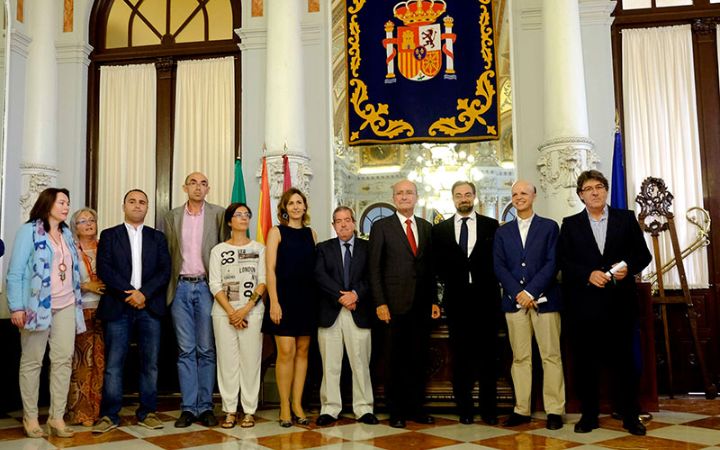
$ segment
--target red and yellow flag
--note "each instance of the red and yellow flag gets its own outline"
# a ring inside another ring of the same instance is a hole
[[[272,222],[270,208],[270,197],[269,182],[265,157],[262,158],[262,169],[261,182],[260,197],[258,207],[258,215],[256,240],[264,245],[266,242],[268,232],[272,226]]]

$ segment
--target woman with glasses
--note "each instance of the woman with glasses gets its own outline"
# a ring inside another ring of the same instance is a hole
[[[211,251],[209,267],[209,288],[216,300],[211,311],[217,355],[217,375],[223,410],[227,416],[221,425],[224,429],[234,427],[237,421],[238,391],[244,413],[240,426],[244,428],[254,427],[255,422],[254,415],[257,409],[260,386],[262,343],[261,327],[264,313],[264,304],[260,300],[265,291],[265,246],[248,238],[248,229],[252,214],[248,206],[243,203],[232,203],[225,211],[224,217],[231,230],[230,239],[215,246]]]
[[[96,211],[90,208],[82,208],[73,214],[70,221],[70,228],[75,239],[75,243],[80,261],[79,267],[83,314],[87,331],[76,337],[69,393],[67,418],[70,423],[90,427],[99,416],[104,370],[104,352],[103,329],[96,317],[96,312],[101,296],[104,292],[105,284],[97,277],[96,270],[97,246],[98,242],[97,215]]]
[[[48,188],[40,193],[30,212],[30,219],[17,231],[7,276],[7,299],[12,323],[20,330],[21,356],[19,374],[19,384],[23,405],[23,425],[26,436],[33,438],[41,438],[45,435],[38,418],[38,400],[41,370],[46,349],[50,345],[50,405],[47,426],[48,434],[60,437],[73,437],[75,432],[63,422],[71,373],[75,334],[85,332],[85,322],[83,317],[78,258],[72,235],[65,222],[70,208],[69,192],[65,189]]]

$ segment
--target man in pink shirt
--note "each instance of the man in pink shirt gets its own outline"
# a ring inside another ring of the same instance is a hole
[[[216,377],[216,358],[211,317],[213,298],[208,286],[207,278],[210,250],[225,238],[225,228],[223,221],[224,208],[205,201],[209,188],[207,176],[195,171],[186,177],[183,189],[188,195],[187,203],[169,211],[165,218],[164,231],[167,237],[172,267],[170,283],[167,292],[167,301],[170,308],[178,344],[178,374],[182,397],[181,414],[174,426],[180,428],[186,427],[197,421],[207,426],[218,425],[213,410],[212,396]]]

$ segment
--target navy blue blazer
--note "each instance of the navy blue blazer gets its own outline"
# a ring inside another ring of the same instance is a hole
[[[552,312],[561,310],[561,296],[556,276],[558,271],[556,258],[559,227],[555,221],[536,215],[532,220],[526,239],[526,244],[523,248],[517,220],[510,221],[499,228],[495,234],[494,247],[494,271],[503,288],[503,299],[501,304],[503,312],[518,312],[517,303],[515,299],[518,293],[526,289],[536,300],[543,296],[547,298],[547,302],[538,304],[538,313]]]
[[[123,291],[135,289],[130,283],[132,272],[132,260],[130,242],[127,230],[124,223],[107,229],[101,233],[97,251],[97,275],[106,285],[106,289],[100,300],[97,312],[97,317],[102,320],[117,320],[127,309],[135,309],[124,301],[128,295]],[[166,239],[163,233],[148,226],[144,226],[142,233],[142,286],[140,290],[146,298],[146,308],[157,317],[166,314],[166,303],[165,298],[167,285],[170,277],[170,257]]]
[[[602,254],[596,244],[586,209],[575,215],[563,218],[558,247],[558,258],[561,271],[566,310],[577,319],[610,319],[616,322],[623,318],[634,320],[638,313],[636,288],[634,276],[642,271],[650,262],[652,257],[644,239],[643,233],[633,211],[609,207],[606,240]],[[628,266],[628,276],[621,281],[607,283],[604,288],[599,288],[589,283],[589,277],[593,270],[608,271],[612,265],[624,260]]]
[[[333,238],[317,245],[315,272],[316,281],[320,289],[321,300],[319,304],[319,327],[329,327],[334,324],[340,311],[343,306],[338,302],[341,290],[345,290],[343,286],[343,252],[338,238]],[[352,254],[352,262],[350,268],[350,290],[356,292],[358,299],[355,310],[351,312],[355,324],[361,328],[371,328],[375,314],[375,306],[370,293],[367,269],[368,251],[368,243],[355,236]]]

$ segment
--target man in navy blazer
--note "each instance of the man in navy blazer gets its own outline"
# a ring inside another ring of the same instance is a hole
[[[386,342],[385,396],[390,416],[389,425],[395,428],[405,428],[407,417],[418,423],[431,424],[435,421],[423,409],[428,362],[428,354],[432,319],[440,317],[440,310],[437,304],[437,288],[432,269],[433,248],[431,238],[432,225],[427,221],[413,214],[418,198],[416,185],[408,180],[402,180],[393,185],[393,199],[397,213],[374,222],[370,232],[368,266],[370,285],[378,319],[385,324]]]
[[[373,412],[373,394],[369,368],[371,353],[371,328],[375,314],[375,307],[370,294],[367,271],[368,243],[355,237],[355,218],[351,208],[339,205],[333,213],[333,226],[337,237],[318,244],[315,271],[316,281],[320,289],[318,342],[323,364],[323,377],[320,390],[321,410],[316,422],[320,426],[326,426],[336,421],[342,408],[340,385],[343,355],[346,350],[352,372],[353,392],[353,411],[359,422],[373,425],[379,423]]]
[[[457,181],[450,189],[457,213],[433,227],[433,238],[435,270],[444,287],[443,294],[443,305],[447,318],[450,348],[452,356],[452,381],[454,398],[457,405],[460,424],[470,424],[474,423],[473,398],[474,383],[479,383],[479,411],[483,422],[490,425],[497,425],[497,364],[499,301],[499,286],[492,267],[493,238],[498,227],[498,220],[475,213],[476,188],[471,181]]]
[[[573,351],[574,379],[581,405],[581,419],[575,426],[575,432],[587,433],[598,427],[599,401],[599,376],[603,368],[609,368],[612,376],[613,397],[618,403],[617,407],[623,418],[623,427],[635,435],[644,435],[647,431],[638,418],[640,410],[638,395],[639,375],[635,369],[632,343],[638,316],[638,304],[634,275],[638,274],[651,262],[651,256],[633,211],[610,208],[606,203],[609,185],[603,174],[595,170],[582,172],[578,179],[576,191],[587,208],[577,214],[564,218],[559,238],[558,257],[562,274],[563,290]]]
[[[546,427],[552,430],[561,429],[565,403],[565,392],[560,340],[561,321],[560,317],[561,297],[557,280],[556,247],[560,227],[552,220],[534,214],[533,205],[536,194],[535,186],[525,181],[518,181],[512,185],[511,200],[518,218],[501,226],[495,235],[494,248],[494,270],[503,288],[501,307],[505,314],[513,357],[511,372],[516,400],[513,414],[504,422],[504,426],[516,426],[531,421],[532,362],[532,340],[535,335],[543,366],[543,399],[547,418]]]
[[[160,348],[161,318],[166,312],[166,289],[170,275],[170,258],[165,237],[162,233],[143,224],[148,208],[148,197],[143,191],[135,189],[127,193],[123,201],[124,223],[105,230],[101,233],[97,253],[97,272],[106,285],[106,290],[99,303],[96,317],[103,321],[106,356],[103,391],[100,414],[101,418],[93,428],[93,433],[103,433],[117,427],[120,419],[119,414],[122,404],[124,366],[133,330],[137,332],[140,361],[140,405],[136,413],[140,425],[153,429],[163,428],[163,423],[155,414],[157,407],[157,361]]]

